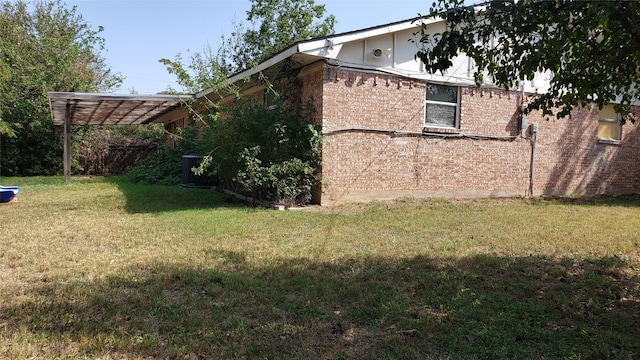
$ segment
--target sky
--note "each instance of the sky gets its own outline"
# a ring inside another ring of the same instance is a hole
[[[103,54],[112,71],[122,74],[125,78],[121,87],[113,92],[117,94],[155,94],[165,90],[170,86],[181,91],[174,78],[158,60],[163,58],[174,59],[177,54],[182,54],[186,60],[189,52],[201,52],[207,43],[215,50],[222,34],[229,35],[234,23],[246,23],[246,14],[251,4],[251,0],[188,0],[184,1],[172,0],[67,0],[66,4],[70,7],[74,6],[88,24],[96,31],[100,25],[105,29],[100,35],[105,39],[105,50]],[[409,19],[428,12],[432,1],[418,0],[316,0],[316,4],[326,4],[326,14],[333,14],[336,18],[335,33],[341,33]]]

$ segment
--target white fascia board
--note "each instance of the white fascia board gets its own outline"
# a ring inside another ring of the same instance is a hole
[[[263,71],[272,66],[290,57],[299,52],[298,48],[300,47],[296,44],[287,49],[284,50],[272,57],[257,65],[257,66],[239,73],[229,78],[227,81],[228,84],[233,84],[243,79],[248,78]],[[197,99],[208,95],[214,91],[211,89],[207,89],[195,95]]]
[[[324,39],[320,39],[312,40],[298,44],[299,51],[306,54],[319,56],[327,58],[336,58],[344,42],[336,41],[336,38],[332,37],[328,37]]]
[[[318,47],[313,47],[314,45],[309,46],[305,46],[305,50],[300,50],[301,53],[308,55],[320,57],[328,59],[336,59],[338,56],[343,45],[342,43],[338,44],[331,43],[329,39],[328,39],[321,42]]]
[[[340,46],[346,43],[402,31],[413,28],[418,28],[425,24],[426,25],[444,21],[443,19],[430,18],[428,19],[420,19],[412,20],[386,26],[378,27],[366,30],[357,31],[341,35],[329,36],[325,38],[307,41],[299,44],[299,51],[306,53],[313,53],[318,50],[325,49],[330,46]]]

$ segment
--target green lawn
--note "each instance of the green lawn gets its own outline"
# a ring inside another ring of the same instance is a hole
[[[557,200],[547,199],[409,200],[296,211],[280,211],[248,207],[211,190],[135,185],[118,178],[80,178],[65,187],[63,178],[0,178],[0,185],[21,185],[18,203],[0,206],[0,358],[75,358],[127,359],[138,358],[210,359],[540,359],[634,359],[640,356],[640,196]]]

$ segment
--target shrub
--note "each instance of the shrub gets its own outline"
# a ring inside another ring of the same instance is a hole
[[[181,152],[166,145],[159,152],[145,159],[138,162],[125,176],[129,181],[146,183],[150,184],[167,185],[179,185],[181,178]]]
[[[194,116],[202,120],[200,124],[182,129],[176,135],[176,149],[166,148],[159,154],[143,162],[129,174],[130,180],[166,184],[179,183],[181,168],[181,155],[196,154],[203,156],[202,164],[193,171],[198,175],[207,175],[222,187],[248,195],[259,201],[270,201],[287,205],[306,204],[311,200],[313,187],[321,181],[318,169],[321,157],[321,136],[313,122],[314,109],[311,105],[299,106],[300,101],[282,96],[276,98],[270,106],[240,101],[235,105],[221,110],[226,115],[212,114],[203,117],[198,114]]]
[[[199,135],[199,128],[195,126],[191,126],[181,129],[174,135],[176,147],[173,148],[167,145],[163,146],[157,153],[137,163],[126,175],[127,179],[133,182],[139,182],[151,184],[166,185],[179,185],[181,181],[182,165],[182,156],[188,154],[198,153],[199,148],[203,145],[203,141]]]
[[[130,169],[140,160],[148,157],[158,151],[159,144],[164,140],[164,130],[162,124],[149,124],[147,125],[116,125],[94,126],[78,126],[74,134],[72,157],[72,168],[74,173],[90,175],[117,175],[125,173]]]
[[[313,187],[319,180],[319,175],[316,170],[320,163],[320,135],[311,122],[313,111],[312,107],[293,108],[286,106],[283,99],[275,106],[268,107],[261,104],[241,104],[230,109],[224,119],[211,115],[202,140],[211,150],[206,153],[205,164],[210,164],[207,171],[218,178],[223,186],[241,192],[258,200],[278,202],[286,205],[305,204],[310,201]]]

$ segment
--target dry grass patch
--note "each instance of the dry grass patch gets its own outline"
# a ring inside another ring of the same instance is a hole
[[[640,197],[572,199],[428,200],[351,205],[326,211],[283,212],[253,208],[231,202],[215,191],[135,185],[116,179],[77,179],[68,188],[60,178],[10,179],[21,186],[20,202],[0,210],[0,358],[189,358],[358,359],[525,358],[636,358],[640,352],[640,263],[638,255],[640,220]]]

